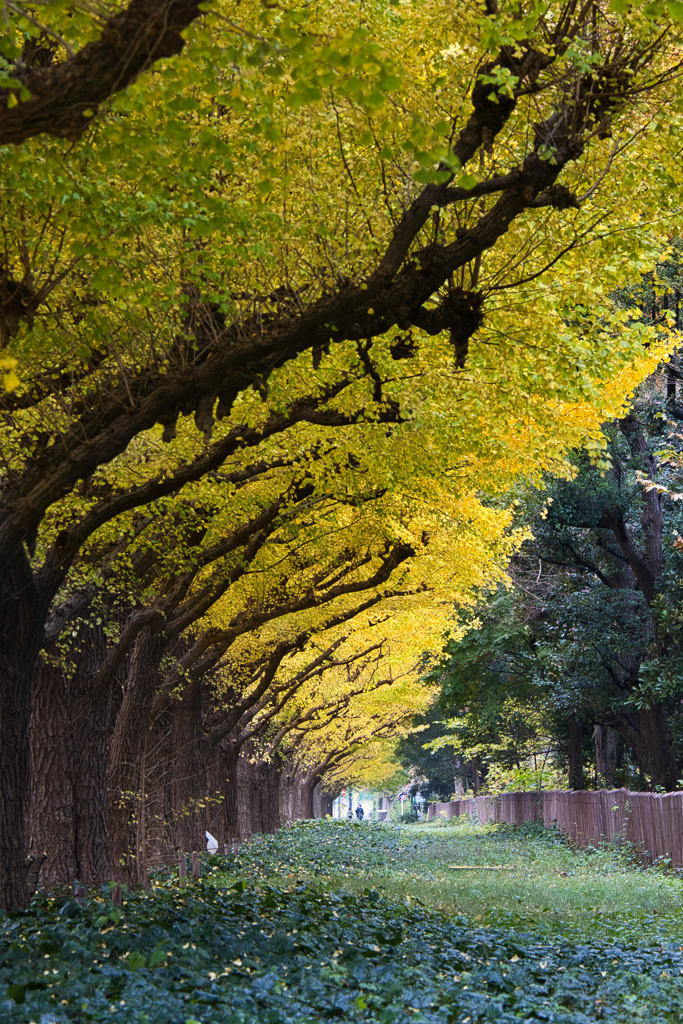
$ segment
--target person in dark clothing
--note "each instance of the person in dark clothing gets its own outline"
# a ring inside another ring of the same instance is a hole
[[[364,811],[363,806],[359,804],[355,812],[356,816],[359,821],[362,821],[364,817]]]

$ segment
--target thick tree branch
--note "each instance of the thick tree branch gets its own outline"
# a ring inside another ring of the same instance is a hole
[[[201,12],[197,0],[133,0],[128,6],[108,20],[99,38],[62,63],[46,67],[27,67],[19,65],[11,72],[21,86],[16,90],[0,89],[0,145],[17,144],[42,133],[75,141],[80,138],[96,114],[100,104],[129,85],[156,61],[179,53],[185,43],[181,34]],[[30,98],[11,107],[7,104],[11,95],[18,96],[22,88],[30,92]]]
[[[319,408],[346,388],[350,382],[346,377],[323,389],[318,396],[308,396],[294,403],[287,414],[273,413],[261,426],[254,428],[238,426],[196,459],[181,466],[171,474],[161,474],[136,487],[121,489],[106,496],[71,526],[61,531],[47,554],[42,568],[37,575],[38,585],[51,597],[61,584],[83,543],[100,527],[125,512],[178,492],[189,483],[195,482],[221,467],[231,454],[260,444],[266,439],[284,431],[299,422],[308,422],[313,415],[324,421]],[[224,482],[242,483],[278,465],[279,461],[268,462],[261,460],[249,466],[223,474]],[[338,414],[329,412],[329,425],[337,425]],[[356,420],[363,415],[359,411]]]
[[[651,571],[645,559],[634,545],[622,516],[615,514],[609,514],[604,516],[599,525],[608,527],[612,530],[618,545],[634,573],[644,596],[648,604],[652,604],[656,591],[656,578]]]
[[[416,260],[405,262],[434,206],[447,204],[446,185],[427,185],[403,217],[377,266],[361,281],[319,298],[307,307],[285,305],[271,321],[240,317],[228,325],[212,305],[201,302],[198,295],[188,295],[186,331],[194,334],[196,346],[170,355],[167,365],[116,380],[100,406],[84,413],[63,436],[45,449],[3,495],[0,534],[0,557],[11,557],[19,544],[36,530],[47,508],[73,489],[75,483],[124,451],[131,439],[160,421],[171,431],[178,413],[196,410],[197,424],[208,430],[214,399],[219,398],[218,415],[227,413],[241,391],[253,385],[262,389],[271,373],[305,351],[324,351],[332,342],[361,341],[385,334],[392,326],[408,325],[457,270],[471,263],[496,244],[516,219],[539,200],[545,202],[564,167],[579,157],[595,123],[597,110],[604,121],[630,90],[630,79],[620,86],[619,70],[638,68],[643,54],[637,46],[618,55],[602,77],[578,79],[572,105],[562,106],[534,127],[533,147],[512,175],[512,184],[501,193],[496,203],[471,228],[458,230],[449,245],[427,246],[412,253]],[[452,151],[463,166],[480,147],[489,147],[515,107],[517,97],[491,96],[491,87],[479,80],[472,93],[472,112]],[[521,45],[513,53],[502,52],[495,66],[509,69],[518,82],[514,89],[532,88],[537,76],[555,58]],[[453,338],[458,363],[463,360],[467,338]]]

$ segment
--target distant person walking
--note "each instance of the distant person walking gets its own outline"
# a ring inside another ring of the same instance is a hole
[[[359,804],[355,812],[356,816],[359,821],[362,821],[364,817],[364,811],[363,806]]]

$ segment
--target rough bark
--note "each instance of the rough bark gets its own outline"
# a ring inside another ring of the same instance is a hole
[[[90,883],[100,883],[109,877],[106,818],[106,770],[110,699],[108,694],[93,700],[90,683],[104,655],[104,640],[101,630],[81,630],[75,663],[68,677],[60,667],[39,661],[34,684],[30,735],[31,765],[27,814],[27,844],[30,853],[48,853],[41,877],[45,883],[69,884],[75,880]]]
[[[66,883],[80,877],[76,865],[75,830],[72,779],[69,768],[72,745],[69,733],[69,716],[68,685],[61,668],[39,663],[34,679],[30,739],[30,765],[26,820],[26,835],[27,851],[31,854],[47,853],[47,859],[41,870],[41,880],[49,885],[58,882]]]
[[[202,710],[202,689],[200,683],[189,683],[177,707],[174,720],[172,776],[173,780],[175,821],[175,838],[178,849],[186,853],[203,850],[206,845],[205,833],[208,825],[205,803],[208,794],[206,768],[206,744],[202,730],[201,714]]]
[[[133,0],[128,6],[108,20],[100,37],[63,62],[45,67],[19,66],[11,73],[31,95],[13,107],[7,107],[12,90],[0,88],[0,145],[17,144],[42,133],[75,141],[80,138],[96,114],[98,106],[112,95],[124,89],[156,61],[179,53],[185,42],[180,34],[200,13],[197,0]]]
[[[223,798],[223,823],[224,841],[229,843],[232,838],[244,838],[246,832],[240,813],[238,774],[239,753],[228,739],[221,742],[221,756],[220,760]]]
[[[144,807],[147,787],[144,759],[149,731],[151,706],[159,681],[159,667],[166,642],[158,626],[145,626],[136,643],[125,684],[122,704],[119,710],[111,739],[107,777],[107,812],[109,847],[111,864],[121,871],[123,881],[132,884],[144,882],[146,869],[144,841],[139,832],[140,812]]]
[[[229,839],[225,832],[224,792],[225,774],[220,744],[208,749],[206,757],[206,769],[207,791],[210,796],[206,813],[207,829],[217,839],[219,846],[219,852],[223,853],[224,845]]]
[[[22,546],[17,546],[0,570],[0,907],[7,909],[25,906],[28,900],[25,884],[25,850],[24,821],[29,759],[29,726],[31,709],[32,681],[43,632],[44,605],[35,586],[26,554]]]
[[[285,760],[281,770],[279,800],[279,811],[281,822],[290,822],[295,820],[294,805],[294,783],[295,769],[291,760]]]
[[[280,826],[279,801],[279,782],[280,772],[279,759],[267,762],[260,762],[250,766],[249,779],[249,830],[250,834],[261,833],[274,833]]]

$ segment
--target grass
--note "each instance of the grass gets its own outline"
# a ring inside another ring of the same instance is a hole
[[[377,1024],[484,1024],[630,1022],[678,1024],[683,1020],[683,947],[680,943],[683,884],[675,875],[637,869],[616,851],[575,852],[556,834],[536,827],[481,827],[464,820],[445,825],[398,826],[324,822],[302,823],[244,846],[236,858],[203,857],[204,877],[180,891],[173,873],[159,875],[150,891],[127,894],[122,912],[110,905],[105,894],[90,893],[87,908],[71,900],[40,899],[26,912],[0,916],[0,1019],[11,1024],[62,1024],[107,1021],[119,1024],[303,1024],[332,1020]],[[513,872],[449,872],[447,864],[510,864]]]
[[[634,939],[666,933],[681,934],[683,903],[683,880],[669,872],[645,870],[633,863],[627,852],[609,847],[584,851],[573,850],[560,834],[533,824],[518,828],[501,825],[482,827],[457,818],[448,824],[421,825],[406,829],[392,856],[380,865],[329,874],[335,884],[357,889],[369,883],[378,886],[391,898],[401,899],[417,894],[427,906],[446,914],[463,913],[474,920],[509,921],[569,933],[589,933],[603,937],[630,932]],[[446,864],[507,865],[512,871],[450,871]]]

